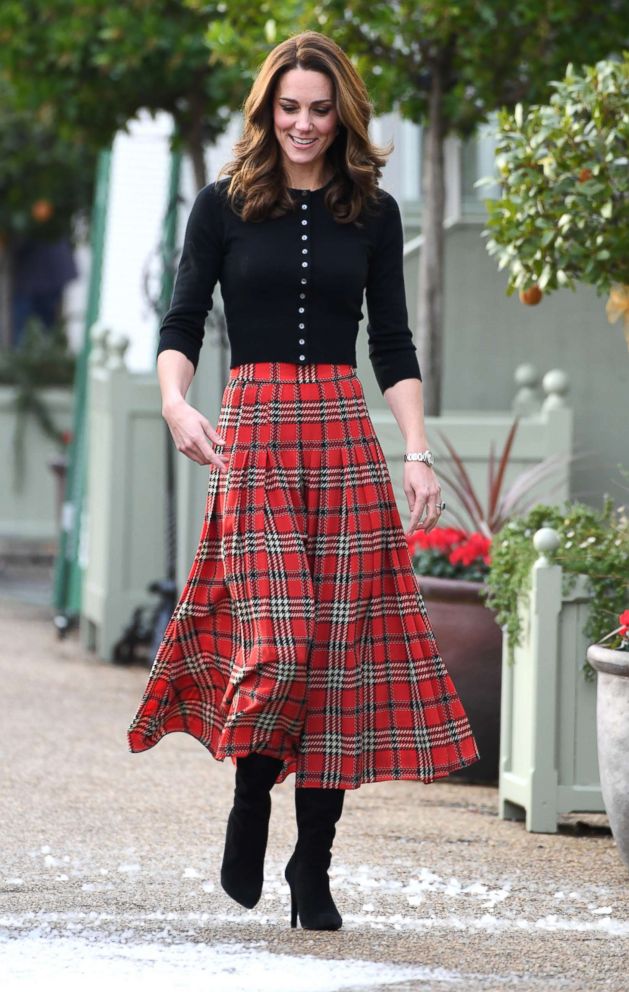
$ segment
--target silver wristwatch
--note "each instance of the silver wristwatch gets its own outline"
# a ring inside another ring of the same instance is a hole
[[[424,462],[431,467],[434,463],[434,458],[430,448],[422,452],[408,452],[404,454],[404,461],[417,461]]]

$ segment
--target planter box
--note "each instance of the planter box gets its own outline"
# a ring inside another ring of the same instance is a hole
[[[32,414],[27,414],[21,452],[24,466],[22,480],[17,479],[15,468],[14,441],[17,419],[14,407],[16,392],[15,386],[0,386],[0,463],[3,467],[3,484],[0,488],[0,546],[3,550],[38,551],[54,554],[57,548],[60,504],[57,478],[48,463],[63,450],[41,428]],[[62,430],[72,430],[73,402],[72,387],[44,387],[39,393],[57,426]]]
[[[601,773],[602,790],[613,836],[624,864],[629,868],[629,769],[626,758],[629,747],[629,651],[611,650],[600,644],[589,645],[587,655],[588,659],[597,672],[597,747]]]
[[[497,783],[499,770],[502,633],[494,618],[494,614],[484,603],[481,597],[481,583],[419,575],[418,579],[439,651],[458,692],[476,738],[481,758],[472,765],[452,774],[449,778],[488,783]]]
[[[520,420],[504,479],[507,488],[521,473],[549,457],[570,455],[573,447],[573,412],[560,395],[549,392],[541,408],[524,412],[519,410],[514,399],[514,409],[494,412],[444,410],[439,417],[426,416],[425,423],[430,445],[436,456],[435,469],[438,477],[440,465],[452,475],[452,459],[440,438],[440,432],[447,437],[461,457],[482,504],[487,501],[488,460],[492,443],[497,453],[501,451],[513,422],[515,411],[519,412]],[[403,454],[405,449],[396,420],[390,410],[372,407],[370,414],[389,468],[394,492],[403,523],[410,517],[407,500],[403,490]],[[564,462],[553,475],[540,481],[531,490],[531,498],[537,502],[561,503],[570,496],[570,465]],[[445,501],[455,501],[446,484],[444,491]],[[559,383],[563,383],[562,374],[558,372]]]
[[[133,619],[134,611],[139,607],[155,608],[157,598],[147,590],[150,582],[166,576],[165,452],[166,448],[165,425],[162,419],[158,384],[155,376],[130,373],[120,360],[112,365],[96,349],[90,368],[88,418],[88,464],[86,498],[80,626],[81,644],[104,660],[113,660],[117,643]]]
[[[562,593],[562,569],[545,555],[559,545],[559,535],[547,527],[535,534],[534,545],[541,553],[533,568],[531,591],[519,602],[523,630],[522,643],[515,649],[513,665],[508,660],[508,637],[504,631],[501,714],[499,795],[499,815],[504,819],[525,819],[527,831],[556,833],[559,814],[580,811],[600,812],[605,810],[601,791],[596,742],[596,681],[586,679],[583,669],[588,643],[582,631],[589,611],[590,595],[586,578],[582,576],[570,593]]]

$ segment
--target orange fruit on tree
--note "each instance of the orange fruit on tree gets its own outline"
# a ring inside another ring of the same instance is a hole
[[[50,201],[46,199],[39,199],[32,203],[31,212],[33,219],[40,223],[44,223],[50,219],[54,211],[54,207]]]
[[[537,305],[542,300],[543,294],[537,283],[527,288],[519,291],[519,298],[521,302],[527,305]]]

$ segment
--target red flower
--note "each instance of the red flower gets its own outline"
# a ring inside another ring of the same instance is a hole
[[[449,556],[449,560],[451,564],[455,565],[460,563],[467,566],[473,563],[476,559],[481,558],[487,565],[490,562],[489,551],[491,540],[478,532],[474,532],[465,541],[453,549]]]
[[[489,550],[491,543],[491,539],[478,532],[470,533],[454,527],[436,527],[427,533],[423,529],[406,536],[411,557],[416,556],[422,568],[428,567],[428,574],[432,574],[431,561],[435,563],[436,573],[446,578],[449,566],[455,576],[465,575],[465,569],[471,568],[476,575],[481,561],[486,565],[490,564]],[[441,558],[443,565],[437,564]],[[446,571],[442,570],[445,564]],[[422,556],[426,556],[426,562]]]
[[[449,553],[451,549],[467,538],[467,535],[465,531],[454,528],[442,527],[435,527],[428,534],[425,530],[420,530],[407,537],[409,551],[414,552],[417,548],[426,549],[431,549],[439,551],[445,554]]]
[[[622,612],[618,617],[621,628],[619,632],[622,637],[629,635],[629,609]]]

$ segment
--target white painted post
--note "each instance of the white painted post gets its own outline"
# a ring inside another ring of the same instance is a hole
[[[574,413],[566,399],[570,386],[569,376],[562,369],[552,369],[545,374],[542,380],[542,386],[546,396],[543,402],[541,411],[545,424],[544,438],[547,447],[546,454],[558,452],[573,452]],[[571,491],[571,466],[567,464],[561,476],[562,485],[554,489],[553,502],[560,503],[569,499]]]
[[[557,638],[557,621],[561,608],[561,568],[553,563],[550,557],[560,544],[559,534],[551,528],[542,528],[534,535],[534,544],[540,555],[533,567],[531,589],[527,596],[522,597],[522,620],[525,626],[521,646],[515,649],[513,666],[508,661],[508,639],[505,631],[505,650],[503,654],[501,730],[499,784],[499,815],[505,819],[521,819],[525,810],[527,831],[557,832],[556,800],[557,780],[555,752]]]
[[[531,617],[531,640],[532,658],[537,661],[532,666],[532,695],[530,800],[527,807],[526,830],[540,832],[557,832],[557,810],[556,801],[558,778],[556,763],[557,673],[558,665],[558,618],[562,607],[561,584],[562,571],[560,565],[553,564],[551,556],[561,544],[559,534],[548,526],[537,531],[532,542],[540,554],[533,567],[530,601]]]

